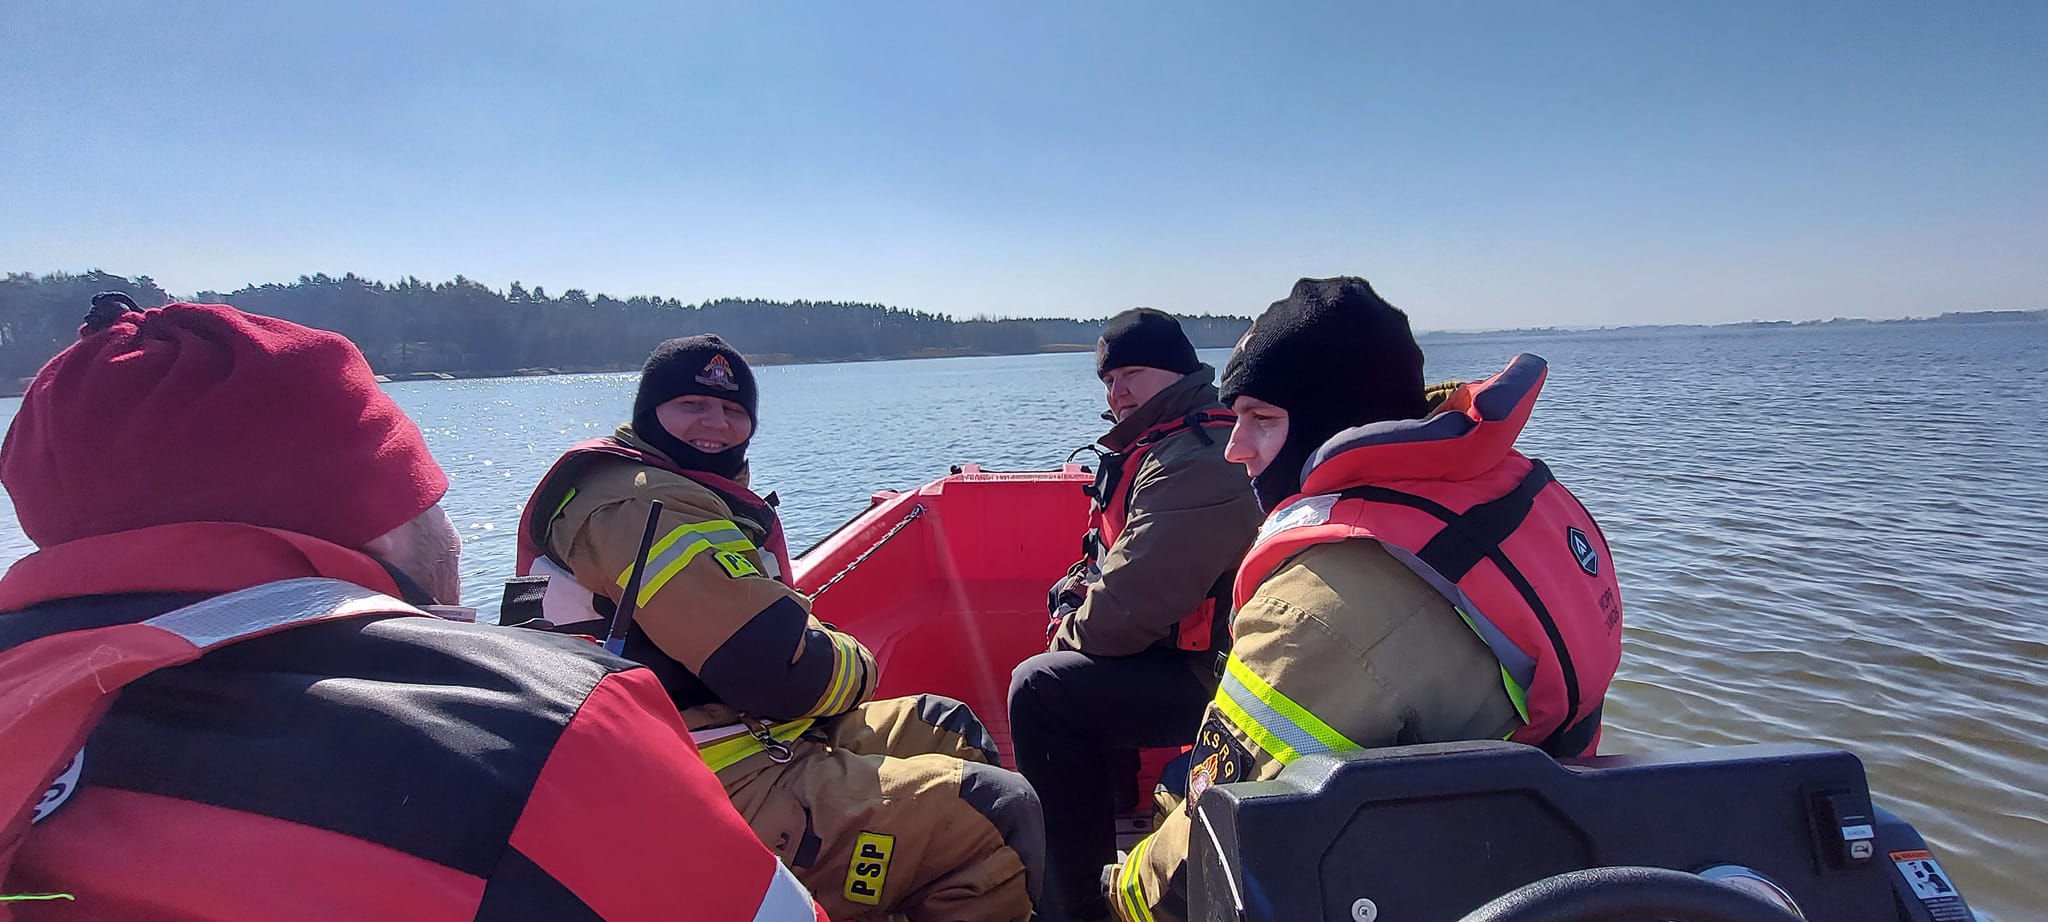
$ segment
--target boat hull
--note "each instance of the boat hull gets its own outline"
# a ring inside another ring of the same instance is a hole
[[[883,669],[876,697],[934,693],[965,701],[994,735],[1008,765],[1014,768],[1007,710],[1010,673],[1017,663],[1047,648],[1046,590],[1080,557],[1080,539],[1087,527],[1088,500],[1081,490],[1093,477],[1076,464],[1049,471],[991,472],[970,465],[912,491],[876,493],[868,508],[794,561],[792,584],[812,597],[815,616],[861,639]]]

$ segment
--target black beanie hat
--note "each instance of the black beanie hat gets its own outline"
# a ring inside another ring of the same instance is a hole
[[[1280,407],[1289,413],[1288,434],[1280,455],[1253,480],[1260,502],[1268,510],[1300,490],[1302,470],[1311,454],[1339,431],[1373,422],[1424,417],[1428,410],[1423,387],[1423,356],[1413,337],[1406,315],[1380,298],[1363,278],[1300,279],[1286,300],[1275,302],[1255,321],[1226,364],[1220,393],[1225,406],[1246,395]]]
[[[658,421],[657,407],[680,396],[703,395],[740,403],[750,420],[758,424],[758,394],[753,373],[741,354],[713,333],[671,339],[657,346],[644,364],[634,404],[632,422],[636,434],[685,468],[704,471],[734,479],[744,467],[748,440],[716,454],[703,452],[672,436]]]
[[[1148,308],[1136,308],[1116,315],[1107,322],[1096,349],[1096,371],[1099,378],[1118,368],[1136,366],[1156,368],[1185,375],[1201,368],[1195,350],[1176,319],[1168,313]]]

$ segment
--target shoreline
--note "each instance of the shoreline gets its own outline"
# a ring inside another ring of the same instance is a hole
[[[1418,342],[1509,336],[1524,337],[1556,337],[1611,334],[1681,334],[1689,332],[1731,332],[1825,330],[1849,327],[1876,327],[1924,325],[1969,326],[2015,323],[2048,323],[2048,310],[1992,311],[1950,313],[1934,317],[1883,319],[1843,318],[1801,321],[1753,321],[1716,324],[1651,324],[1582,328],[1550,327],[1472,331],[1433,330],[1415,333]],[[947,358],[1066,354],[1093,351],[1093,344],[1049,344],[1034,351],[1017,352],[959,349],[932,349],[906,355],[805,358],[775,353],[746,356],[748,363],[758,366],[843,364]],[[480,372],[450,372],[428,371],[376,376],[381,383],[402,383],[427,380],[463,380],[638,372],[638,365],[601,368],[558,369],[554,368]],[[1200,349],[1231,348],[1227,346],[1196,346]]]
[[[1534,337],[1573,336],[1599,334],[1778,331],[1924,325],[1967,326],[2013,323],[2048,323],[2048,309],[1950,312],[1936,316],[1883,319],[1847,318],[1795,321],[1788,320],[1735,322],[1716,324],[1644,324],[1579,328],[1547,327],[1469,331],[1459,330],[1418,331],[1415,335],[1418,342],[1503,336]],[[971,349],[925,349],[902,355],[805,358],[779,352],[747,356],[748,363],[759,366],[839,364],[948,358],[1065,354],[1093,351],[1093,344],[1055,343],[1022,353]],[[527,368],[480,371],[422,371],[376,374],[379,383],[492,379],[638,372],[638,364],[603,367]],[[0,385],[0,399],[22,397],[32,377]],[[1231,348],[1227,346],[1196,346],[1200,349]]]
[[[780,353],[749,354],[744,357],[750,365],[758,367],[801,365],[847,364],[951,358],[1016,356],[1081,353],[1094,351],[1093,344],[1052,344],[1032,352],[1001,352],[984,350],[952,349],[921,350],[917,353],[904,355],[807,358]],[[641,371],[641,365],[611,367],[543,368],[461,372],[427,371],[375,374],[379,383],[409,383],[427,381],[467,380],[628,373]],[[1230,348],[1226,346],[1198,347],[1198,349]],[[21,396],[15,393],[0,396]]]
[[[744,356],[749,365],[759,367],[802,365],[846,364],[950,358],[1029,355],[1092,351],[1093,346],[1049,347],[1035,352],[999,352],[980,350],[932,350],[927,354],[814,358],[806,358],[774,353]],[[627,373],[639,372],[642,366],[636,364],[611,367],[543,368],[460,372],[428,371],[375,374],[379,383],[408,383],[422,381],[491,379]]]

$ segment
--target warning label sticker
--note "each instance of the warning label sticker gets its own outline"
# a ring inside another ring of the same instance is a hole
[[[1890,852],[1889,856],[1902,875],[1914,895],[1921,900],[1933,917],[1940,922],[1969,922],[1972,916],[1948,876],[1930,852],[1923,850]]]

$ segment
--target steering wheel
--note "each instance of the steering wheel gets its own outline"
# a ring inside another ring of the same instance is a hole
[[[1644,867],[1605,867],[1561,874],[1523,886],[1488,903],[1464,917],[1460,922],[1800,922],[1799,917],[1753,894],[1691,874],[1668,869]]]

